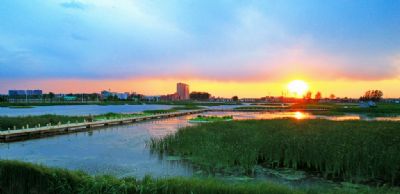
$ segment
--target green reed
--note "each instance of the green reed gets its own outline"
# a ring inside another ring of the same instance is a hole
[[[0,160],[0,193],[5,194],[69,194],[167,194],[265,194],[315,194],[319,193],[330,194],[383,193],[392,194],[400,192],[399,188],[390,188],[386,187],[378,188],[363,187],[357,188],[337,187],[326,189],[328,188],[289,188],[288,186],[275,184],[266,182],[228,182],[209,178],[205,179],[193,178],[182,178],[178,177],[172,178],[151,178],[149,175],[141,179],[130,177],[120,179],[113,176],[106,175],[98,176],[90,176],[82,172],[76,171],[71,171],[55,168],[50,168],[39,165],[32,164],[16,161],[8,161]]]
[[[286,167],[320,173],[324,177],[337,180],[343,180],[361,183],[386,183],[399,185],[400,181],[400,124],[396,122],[341,121],[315,120],[300,120],[282,119],[280,120],[256,120],[210,123],[181,129],[176,133],[161,139],[153,139],[148,143],[151,150],[163,154],[178,155],[190,158],[193,163],[210,172],[216,172],[239,167],[249,175],[253,174],[255,165],[261,165],[272,168]]]

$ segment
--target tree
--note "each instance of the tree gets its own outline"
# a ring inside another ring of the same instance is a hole
[[[312,92],[310,91],[308,91],[304,97],[305,100],[311,100],[312,98]]]
[[[364,95],[360,97],[360,100],[363,101],[372,101],[376,102],[381,100],[383,96],[383,92],[380,90],[370,90],[366,91]]]
[[[232,101],[236,102],[240,100],[239,99],[238,96],[233,96],[232,99]]]
[[[6,96],[4,96],[0,95],[0,102],[6,102],[7,100]]]
[[[318,91],[315,96],[315,100],[319,101],[320,99],[321,101],[322,96],[321,92]]]
[[[51,102],[52,102],[55,96],[56,95],[52,92],[49,92],[49,97]]]
[[[211,95],[209,93],[205,92],[193,92],[191,93],[190,93],[189,97],[191,98],[189,99],[196,100],[207,100],[209,99]]]
[[[331,93],[329,98],[332,100],[333,100],[337,97],[333,94],[332,95]]]

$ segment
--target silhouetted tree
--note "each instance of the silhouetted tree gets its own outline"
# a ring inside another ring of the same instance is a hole
[[[52,92],[49,92],[49,96],[48,94],[50,101],[51,102],[52,102],[55,96],[56,95]]]
[[[331,94],[329,98],[332,100],[333,100],[337,97],[333,94]]]
[[[232,99],[232,101],[236,102],[240,100],[239,99],[238,96],[233,96]]]
[[[315,100],[317,101],[321,100],[322,96],[321,92],[318,91],[315,96]]]
[[[306,99],[307,101],[312,99],[312,92],[310,91],[308,91],[304,97],[305,101]]]
[[[380,90],[370,90],[366,91],[364,95],[360,97],[360,100],[363,101],[372,101],[376,102],[381,100],[383,96],[383,92]]]
[[[2,96],[1,94],[0,98],[0,102],[6,102],[7,100],[6,96]]]
[[[207,100],[209,99],[211,95],[209,93],[205,92],[193,92],[191,93],[190,94],[190,99],[195,100]]]

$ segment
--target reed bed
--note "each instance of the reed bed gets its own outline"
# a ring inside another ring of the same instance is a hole
[[[0,131],[19,129],[33,128],[42,126],[63,124],[76,123],[81,123],[87,121],[94,121],[114,119],[118,119],[135,117],[144,116],[148,116],[156,114],[169,113],[176,112],[179,110],[173,109],[169,109],[165,110],[146,110],[141,113],[110,113],[95,115],[77,116],[54,115],[50,114],[33,116],[20,116],[14,117],[4,116],[0,116]]]
[[[296,191],[286,187],[273,184],[264,183],[260,184],[227,184],[219,181],[208,179],[203,180],[199,179],[178,178],[156,179],[150,177],[146,177],[142,179],[130,178],[119,179],[112,176],[99,176],[93,177],[81,172],[52,168],[14,161],[0,161],[0,193],[9,194],[16,194],[33,193],[48,194],[52,193],[56,194],[68,194],[72,193],[77,194],[131,194],[142,194],[151,193],[174,194],[201,193],[206,193],[210,194],[215,193],[229,193],[233,194],[246,193],[268,193],[287,194],[306,193],[301,191]]]
[[[372,121],[342,121],[281,119],[279,120],[256,120],[209,123],[180,129],[177,133],[165,137],[161,139],[151,139],[148,144],[152,151],[161,154],[177,155],[189,158],[193,164],[197,165],[211,173],[216,172],[223,172],[228,169],[239,168],[249,175],[254,174],[254,166],[259,165],[271,168],[289,168],[305,170],[311,172],[318,173],[326,178],[361,183],[385,184],[400,185],[400,124],[396,122]]]
[[[50,168],[39,165],[32,164],[16,161],[6,161],[2,160],[0,163],[0,193],[5,194],[32,194],[36,193],[45,194],[139,194],[230,194],[296,194],[315,194],[319,193],[330,194],[340,194],[371,193],[392,194],[400,192],[399,188],[390,188],[386,187],[380,188],[361,187],[356,189],[355,188],[337,187],[328,189],[322,188],[294,189],[287,186],[264,182],[255,182],[233,183],[212,179],[184,178],[160,178],[158,179],[147,176],[142,179],[130,177],[119,179],[115,177],[106,175],[100,176],[90,176],[82,172],[76,171],[71,171],[55,168]]]
[[[60,123],[63,124],[70,122],[73,123],[78,122],[82,122],[85,120],[89,120],[90,118],[91,117],[79,116],[70,116],[56,115],[52,115],[48,114],[48,115],[33,116],[15,117],[1,116],[0,119],[0,131],[2,130],[6,130],[10,129],[11,130],[16,129],[27,128],[31,128],[41,126],[45,126],[49,124],[56,125]]]

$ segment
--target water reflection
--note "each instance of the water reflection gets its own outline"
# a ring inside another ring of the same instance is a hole
[[[31,108],[18,108],[18,109],[6,107],[0,107],[0,116],[16,116],[39,115],[47,114],[68,115],[77,115],[102,114],[110,112],[119,113],[126,113],[141,112],[145,110],[149,110],[168,109],[174,107],[170,105],[108,105],[104,106],[100,105],[63,105],[59,106],[39,106]]]
[[[40,139],[36,139],[22,142],[6,143],[0,144],[0,159],[14,159],[70,169],[77,169],[82,170],[91,174],[112,174],[120,177],[129,176],[142,177],[148,174],[158,177],[171,176],[192,176],[193,170],[187,166],[174,164],[160,160],[152,155],[146,147],[146,142],[152,136],[156,136],[161,137],[174,132],[181,127],[191,125],[187,122],[188,116],[160,120],[150,121],[128,125],[109,127],[109,128],[80,133],[63,135]]]
[[[180,128],[193,125],[188,122],[189,119],[198,115],[190,115],[180,117],[156,120],[120,126],[114,126],[89,132],[84,132],[31,140],[22,142],[6,143],[0,144],[0,159],[13,159],[25,161],[76,170],[77,169],[82,170],[91,174],[111,174],[120,177],[130,176],[141,177],[147,174],[158,177],[173,176],[195,176],[199,171],[193,168],[189,164],[176,161],[161,160],[156,156],[151,154],[149,150],[146,146],[146,142],[152,137],[162,137],[174,133]],[[236,120],[255,119],[275,119],[282,118],[311,119],[320,118],[339,121],[344,120],[351,120],[368,119],[357,115],[331,116],[320,116],[302,112],[235,112],[208,112],[203,114],[208,115],[232,115]],[[270,176],[263,175],[255,178],[273,180]],[[299,184],[310,184],[306,181]],[[395,117],[390,119],[400,120],[400,119]]]
[[[304,113],[300,112],[295,112],[295,113],[294,117],[299,120],[302,119],[306,118],[306,115]]]
[[[301,111],[293,112],[243,112],[227,111],[225,112],[211,112],[207,114],[218,116],[229,115],[233,116],[235,120],[258,119],[281,119],[285,118],[304,119],[323,119],[337,121],[355,120],[376,121],[400,121],[400,116],[394,117],[369,117],[365,115],[351,114],[333,116],[319,115],[315,115],[309,112],[299,112]]]

